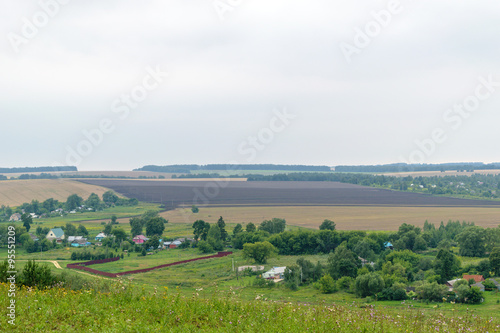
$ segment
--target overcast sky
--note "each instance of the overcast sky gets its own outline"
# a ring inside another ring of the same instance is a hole
[[[384,164],[404,161],[430,163],[474,161],[499,162],[500,122],[500,46],[498,42],[500,6],[499,1],[424,0],[420,1],[254,0],[135,0],[72,0],[0,0],[0,167],[40,166],[77,164],[80,170],[128,170],[150,164],[264,163],[337,165],[348,164]]]

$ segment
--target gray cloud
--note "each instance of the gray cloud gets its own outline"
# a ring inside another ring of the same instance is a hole
[[[328,165],[396,162],[416,149],[415,140],[427,139],[434,128],[443,127],[449,136],[424,162],[471,161],[498,161],[493,144],[500,138],[495,126],[499,122],[500,90],[486,101],[455,132],[443,120],[444,111],[474,92],[479,77],[491,74],[500,82],[499,47],[495,38],[500,24],[496,16],[500,7],[496,1],[465,2],[447,1],[401,1],[402,11],[348,64],[339,48],[340,42],[353,43],[356,27],[363,29],[373,18],[370,13],[387,8],[388,1],[286,1],[244,0],[221,21],[210,1],[180,1],[70,1],[16,53],[9,44],[8,33],[21,34],[24,16],[30,20],[41,9],[37,1],[2,1],[0,7],[0,90],[0,106],[3,128],[0,134],[1,166],[49,165],[66,159],[67,146],[76,147],[84,138],[82,131],[94,129],[104,117],[111,119],[116,128],[81,161],[80,169],[129,169],[147,164],[247,162],[237,149],[240,144],[266,126],[273,115],[273,109],[285,106],[298,117],[256,156],[254,163],[324,164]],[[143,82],[147,66],[160,66],[170,76],[122,121],[112,110],[113,101]]]

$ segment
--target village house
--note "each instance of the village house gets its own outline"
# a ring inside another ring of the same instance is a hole
[[[468,275],[464,274],[463,277],[466,281],[469,281],[470,279],[474,279],[475,282],[478,283],[486,280],[484,278],[482,275]]]
[[[132,240],[135,244],[142,244],[146,242],[146,241],[150,239],[146,237],[143,235],[139,235],[135,236]]]
[[[102,232],[98,234],[95,238],[95,240],[101,242],[104,238],[108,237]]]
[[[278,282],[284,279],[284,273],[286,269],[286,267],[273,267],[272,269],[264,273],[263,273],[262,277],[265,279],[271,279],[275,281],[276,282]]]
[[[61,243],[65,238],[64,231],[60,228],[54,228],[53,230],[52,228],[46,236],[46,240],[47,239],[50,241],[56,240],[56,242]]]
[[[20,221],[21,219],[21,214],[17,213],[13,214],[10,217],[9,221],[14,222]]]
[[[90,244],[92,243],[88,242],[86,238],[78,238],[80,239],[76,239],[71,242],[71,246],[74,247],[84,247],[92,245]],[[68,241],[69,243],[69,240]]]

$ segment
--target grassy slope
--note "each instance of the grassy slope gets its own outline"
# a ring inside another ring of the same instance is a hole
[[[302,332],[306,331],[319,332],[428,332],[432,331],[451,332],[470,331],[475,332],[500,331],[499,321],[484,319],[470,311],[463,313],[445,312],[441,309],[425,310],[408,307],[396,309],[386,308],[375,305],[375,309],[361,307],[356,303],[344,306],[328,305],[300,304],[259,300],[247,301],[241,300],[237,290],[215,291],[207,299],[197,292],[187,296],[165,288],[149,293],[131,288],[125,283],[118,283],[108,293],[72,292],[61,289],[53,289],[45,292],[21,290],[16,294],[16,327],[9,327],[10,332],[44,331],[58,330],[66,332],[88,331],[109,332],[142,332],[149,331],[194,332],[204,331],[209,332]],[[0,305],[7,307],[7,285],[0,284]],[[7,325],[5,316],[2,316],[2,326]]]

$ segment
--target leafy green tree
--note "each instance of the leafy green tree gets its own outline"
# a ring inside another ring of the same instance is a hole
[[[112,225],[119,224],[117,221],[117,217],[116,215],[112,215],[111,218],[111,223]]]
[[[320,292],[324,294],[330,294],[336,291],[337,291],[336,286],[335,280],[328,274],[325,274],[324,276],[320,278],[319,282],[320,288]]]
[[[489,259],[490,265],[493,270],[495,273],[495,275],[499,276],[500,274],[500,247],[495,247],[490,254]]]
[[[279,233],[284,232],[286,224],[286,219],[272,218],[272,220],[266,220],[261,223],[258,228],[259,230],[263,230],[268,232],[271,234],[275,234]]]
[[[225,222],[222,216],[221,215],[218,221],[217,220],[217,225],[220,230],[221,235],[221,239],[224,243],[226,241],[228,234],[226,230],[225,231],[225,226],[226,226]]]
[[[355,281],[355,290],[358,295],[362,297],[373,295],[383,290],[385,285],[384,280],[378,273],[369,273],[357,277]]]
[[[336,226],[335,222],[327,219],[325,219],[322,223],[319,228],[321,230],[335,230]]]
[[[5,209],[5,213],[6,217],[11,218],[9,217],[13,215],[13,211],[11,207],[7,206]]]
[[[103,194],[103,200],[108,206],[113,205],[118,201],[119,197],[112,191],[108,191]]]
[[[485,252],[485,230],[480,227],[468,227],[456,237],[456,241],[458,242],[459,246],[459,254],[462,256],[475,257],[479,257],[484,256]]]
[[[416,267],[419,263],[421,257],[410,250],[404,250],[402,251],[393,251],[386,256],[386,261],[390,261],[393,263],[401,262],[399,263],[406,262],[405,266],[408,268]]]
[[[321,264],[318,260],[318,264],[316,266],[310,261],[302,257],[296,260],[296,262],[299,267],[301,270],[301,284],[306,284],[310,282],[314,282],[320,279],[323,274]]]
[[[121,228],[116,228],[111,231],[112,236],[113,235],[114,235],[116,240],[118,244],[122,244],[120,243],[125,240],[127,236],[126,232]]]
[[[77,231],[76,227],[72,224],[71,223],[67,223],[64,232],[66,237],[69,236],[73,236],[77,235]]]
[[[58,200],[52,199],[54,198],[49,198],[42,203],[42,207],[49,213],[57,209],[58,204],[59,204]]]
[[[249,258],[253,259],[257,263],[262,264],[266,263],[268,258],[273,257],[277,252],[276,248],[270,243],[267,241],[262,242],[258,242],[253,244],[248,243],[243,245],[243,254],[245,258]]]
[[[256,228],[255,224],[250,222],[251,223],[249,223],[246,225],[246,229],[244,229],[248,232],[255,232],[257,228]]]
[[[77,235],[86,236],[88,236],[88,232],[84,225],[80,224],[79,225],[77,231]]]
[[[222,239],[222,233],[219,226],[217,225],[212,225],[209,230],[207,235],[207,239],[206,239],[210,244],[214,250],[219,251],[223,250],[224,245]]]
[[[287,266],[285,270],[284,275],[285,286],[290,289],[293,290],[297,290],[300,282],[300,268],[296,265],[290,265],[292,266]]]
[[[197,213],[199,212],[199,208],[195,205],[192,205],[191,209],[192,213]]]
[[[375,260],[375,253],[373,249],[374,248],[378,247],[378,244],[373,240],[369,238],[365,237],[364,239],[360,241],[355,245],[353,250],[356,254],[364,259],[371,261]]]
[[[21,219],[23,223],[23,226],[27,229],[25,230],[29,232],[29,231],[31,227],[32,221],[33,223],[32,218],[30,214],[24,213],[26,214],[22,214]]]
[[[210,229],[210,224],[202,220],[198,220],[194,222],[192,227],[194,230],[193,235],[194,233],[195,240],[206,240],[207,238],[208,232]]]
[[[415,251],[423,251],[427,250],[427,243],[423,237],[424,236],[420,235],[416,237],[413,249]]]
[[[160,244],[160,236],[157,234],[155,234],[151,236],[153,237],[148,238],[150,239],[144,243],[144,248],[146,249],[150,249],[152,248],[153,250],[158,249],[158,248]],[[116,228],[115,230],[117,230]]]
[[[148,210],[141,215],[141,222],[144,228],[147,224],[149,220],[159,217],[159,212],[155,210]]]
[[[31,241],[32,241],[30,236],[29,233],[25,233],[21,235],[18,240],[19,240],[20,243],[25,247],[26,247],[28,242]]]
[[[104,234],[106,235],[110,235],[112,231],[112,225],[109,223],[107,223],[103,231]]]
[[[233,232],[233,234],[234,236],[243,231],[243,228],[241,224],[239,223],[234,227]]]
[[[75,194],[73,194],[68,197],[65,204],[65,207],[67,211],[71,211],[74,210],[79,207],[82,206],[83,202],[83,199],[79,196]]]
[[[165,224],[166,220],[163,218],[158,216],[149,220],[146,224],[146,235],[149,236],[156,235],[160,236],[163,234],[165,227],[164,223]]]
[[[131,233],[132,237],[134,237],[143,233],[143,226],[140,218],[134,217],[129,220],[129,223],[131,227]]]
[[[91,193],[87,200],[85,202],[85,206],[89,208],[91,208],[95,211],[102,210],[102,204],[101,200],[97,194],[93,193]]]
[[[499,247],[500,245],[500,227],[496,228],[489,228],[485,229],[485,247],[486,251],[491,253],[495,247]]]
[[[356,277],[357,270],[361,265],[359,260],[352,251],[341,245],[335,249],[335,252],[330,254],[328,258],[328,271],[331,276],[336,279],[340,278],[344,276]]]
[[[443,283],[447,281],[452,279],[457,274],[460,269],[461,264],[459,259],[455,255],[449,251],[441,249],[436,257],[434,264],[434,268],[437,274],[441,275],[441,282]]]

